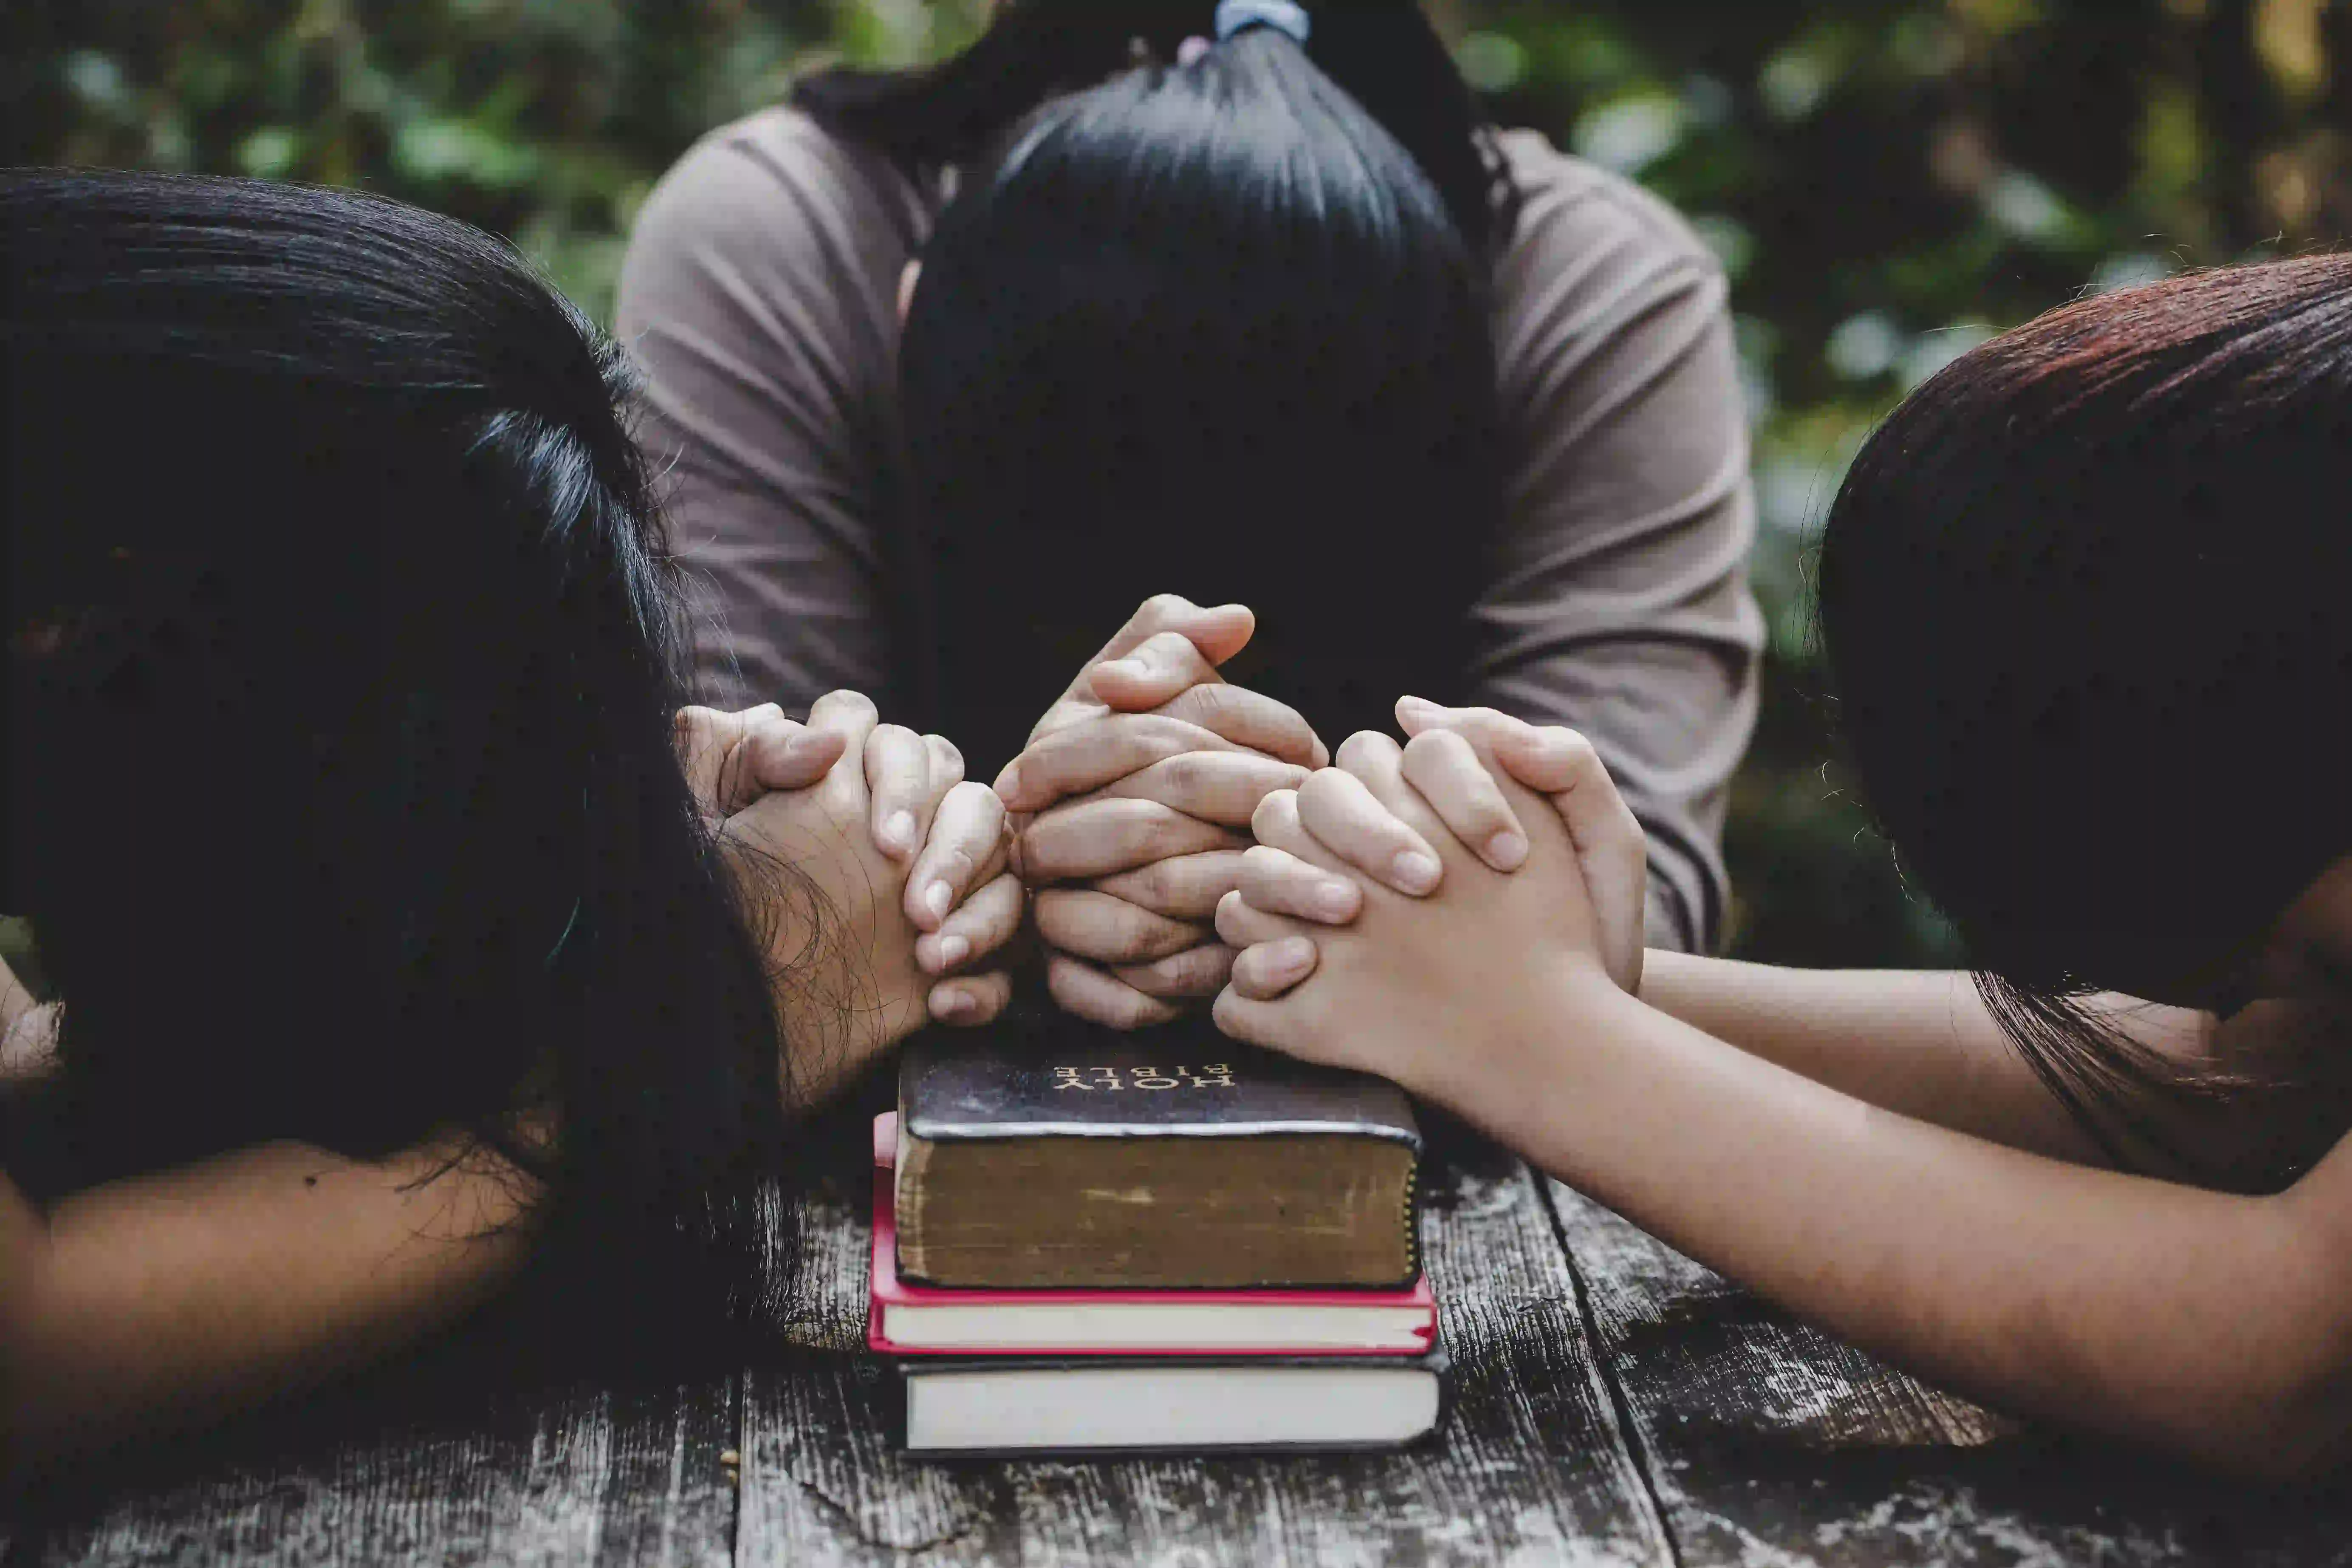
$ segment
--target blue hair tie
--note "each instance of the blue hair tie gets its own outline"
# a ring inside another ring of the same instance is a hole
[[[1302,47],[1307,44],[1311,32],[1311,20],[1306,9],[1295,0],[1220,0],[1215,12],[1215,35],[1222,43],[1254,26],[1268,26],[1283,33]]]

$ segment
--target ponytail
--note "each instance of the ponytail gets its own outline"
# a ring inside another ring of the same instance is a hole
[[[905,165],[931,168],[981,159],[1022,120],[1051,98],[1096,85],[1130,66],[1173,60],[1184,38],[1213,35],[1213,0],[1006,0],[987,33],[964,52],[931,67],[891,73],[835,68],[798,84],[792,102],[838,135],[877,148]],[[1519,200],[1494,129],[1415,0],[1348,0],[1313,6],[1308,58],[1403,146],[1435,187],[1473,255],[1498,255],[1515,229]]]

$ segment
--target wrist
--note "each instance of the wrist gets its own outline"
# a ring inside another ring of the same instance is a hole
[[[1415,1093],[1441,1103],[1516,1148],[1525,1146],[1519,1130],[1532,1120],[1540,1121],[1559,1091],[1570,1090],[1590,1044],[1618,1025],[1617,1013],[1639,1005],[1618,986],[1597,954],[1569,954],[1549,963],[1528,976],[1526,984],[1496,988],[1468,1025],[1475,1049],[1442,1054],[1429,1082],[1405,1085]]]

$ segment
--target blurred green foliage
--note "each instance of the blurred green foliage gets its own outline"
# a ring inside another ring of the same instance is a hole
[[[2241,258],[2339,243],[2352,226],[2352,0],[1430,0],[1468,74],[1502,118],[1646,183],[1686,212],[1732,275],[1763,525],[1754,568],[1774,632],[1764,725],[1733,806],[1737,946],[1751,956],[1816,963],[1927,963],[1950,956],[1939,922],[1906,897],[1834,754],[1833,722],[1809,636],[1804,545],[1862,437],[1901,395],[1990,333],[2079,293]],[[514,237],[593,312],[607,313],[625,236],[651,183],[701,131],[782,96],[794,73],[830,60],[908,64],[960,46],[981,24],[977,0],[119,0],[0,5],[0,160],[184,168],[361,184],[446,211]]]

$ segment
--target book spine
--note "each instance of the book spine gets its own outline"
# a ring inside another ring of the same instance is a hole
[[[1417,1153],[1407,1173],[1403,1205],[1404,1247],[1408,1280],[1419,1279],[1423,1268],[1420,1244],[1422,1208],[1421,1193],[1423,1173],[1420,1159]]]

